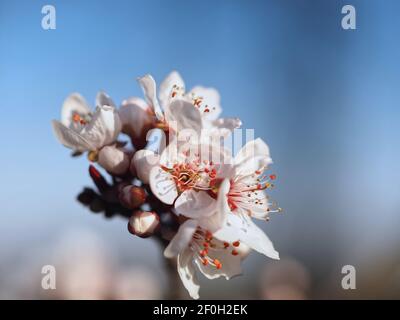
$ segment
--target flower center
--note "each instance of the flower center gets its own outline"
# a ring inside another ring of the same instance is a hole
[[[166,166],[161,166],[162,169],[167,172],[171,175],[179,191],[182,192],[189,189],[195,188],[197,184],[201,178],[198,168],[191,164],[175,164],[172,168],[164,167]]]
[[[174,181],[176,185],[179,192],[182,192],[186,190],[193,189],[199,191],[211,191],[213,187],[211,184],[217,174],[217,170],[214,165],[211,161],[200,161],[198,158],[189,163],[177,163],[172,166],[172,169],[165,166],[161,166],[162,170],[169,173]]]
[[[74,113],[72,117],[73,122],[77,124],[86,125],[87,123],[87,122],[82,116],[77,113]]]

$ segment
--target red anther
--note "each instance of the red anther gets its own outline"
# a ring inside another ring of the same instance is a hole
[[[256,170],[255,173],[255,174],[260,175],[261,173],[261,171],[260,170]]]
[[[76,122],[80,122],[81,120],[81,118],[79,114],[75,113],[74,112],[72,119],[73,117],[73,121]]]
[[[234,257],[235,256],[239,254],[237,250],[233,249],[231,253]]]
[[[174,91],[173,90],[172,94],[173,99],[175,97],[177,93]]]
[[[225,242],[224,243],[224,248],[228,248],[229,247],[229,243]]]
[[[204,242],[203,244],[204,248],[208,248],[209,247],[209,243],[208,242]]]
[[[257,184],[257,189],[261,189],[262,187],[262,185],[261,184]]]
[[[203,249],[205,250],[202,250],[199,252],[200,256],[204,257],[208,254],[208,250],[207,249]]]
[[[240,241],[236,241],[231,244],[235,247],[238,247],[240,245]]]
[[[214,263],[216,268],[219,269],[223,268],[222,267],[222,263],[217,259],[214,259],[213,262]]]
[[[268,177],[272,180],[275,180],[276,179],[276,175],[274,174],[272,174]]]
[[[211,111],[207,108],[203,111],[206,113],[210,112]]]
[[[203,265],[206,266],[208,265],[209,261],[207,259],[203,259],[202,262]]]

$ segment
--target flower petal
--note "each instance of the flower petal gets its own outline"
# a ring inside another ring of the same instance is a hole
[[[94,150],[95,148],[86,138],[82,136],[74,130],[67,127],[60,122],[53,119],[52,124],[53,130],[60,143],[67,147],[80,152]]]
[[[172,71],[164,80],[161,84],[160,86],[159,99],[161,104],[164,109],[168,106],[172,98],[172,93],[174,86],[179,87],[180,90],[182,94],[184,93],[185,89],[185,85],[183,80],[179,73],[176,71]]]
[[[210,216],[200,219],[199,224],[202,228],[209,231],[213,233],[225,225],[228,214],[230,214],[230,208],[229,208],[227,195],[230,188],[230,184],[229,179],[225,179],[221,184],[219,188],[218,195],[215,206],[214,210]]]
[[[115,103],[113,101],[110,96],[106,93],[102,91],[101,91],[97,93],[96,100],[96,107],[109,106],[116,107]]]
[[[142,88],[145,96],[146,101],[147,101],[152,108],[158,118],[161,119],[163,118],[163,113],[158,102],[156,92],[156,84],[154,78],[150,75],[148,74],[140,78],[138,78],[138,81]]]
[[[166,172],[157,166],[151,169],[150,174],[149,180],[151,189],[153,193],[158,199],[167,204],[173,204],[178,195],[178,191],[177,190],[176,185],[171,176],[168,172]]]
[[[213,88],[208,88],[200,86],[195,86],[186,96],[192,100],[199,98],[201,99],[199,104],[197,104],[197,107],[201,113],[202,117],[207,121],[211,121],[216,120],[222,111],[220,104],[220,96],[217,90]],[[194,101],[195,106],[197,101]]]
[[[253,222],[248,216],[244,215],[239,218],[236,214],[228,214],[226,225],[215,233],[214,234],[215,237],[223,241],[229,242],[233,242],[238,240],[243,242],[254,250],[269,257],[273,259],[279,259],[279,253],[275,250],[271,241],[261,229],[256,226]]]
[[[206,219],[216,211],[216,201],[210,196],[205,192],[203,191],[186,190],[179,196],[175,202],[175,208],[178,214],[183,215],[189,218],[198,219],[202,218]]]
[[[165,107],[165,116],[168,122],[178,133],[184,129],[193,130],[196,135],[194,138],[197,138],[196,142],[200,139],[200,135],[202,127],[202,119],[199,110],[194,107],[190,102],[180,99],[176,99]]]
[[[97,108],[95,113],[91,121],[84,128],[80,134],[88,141],[97,149],[99,149],[104,146],[110,144],[115,141],[121,129],[121,122],[117,112],[115,108],[111,106],[102,106]]]
[[[134,154],[133,159],[134,164],[136,173],[138,177],[143,183],[148,184],[149,184],[150,174],[151,169],[159,165],[159,155],[158,155],[152,151],[143,149],[138,151]]]
[[[178,273],[184,286],[187,290],[190,296],[194,299],[199,299],[199,290],[200,286],[196,276],[196,271],[193,264],[193,253],[188,248],[178,255],[177,261],[177,265]]]
[[[258,138],[257,139],[250,141],[243,146],[239,151],[235,157],[234,160],[236,164],[238,164],[248,159],[249,158],[258,157],[258,156],[267,158],[268,159],[272,162],[268,145],[262,140],[262,139]]]
[[[76,114],[80,115],[80,116],[84,117],[90,114],[91,110],[84,98],[78,93],[73,93],[67,97],[63,104],[61,114],[61,123],[67,127],[69,127],[73,124],[72,119],[73,115]]]
[[[180,225],[178,231],[174,237],[170,242],[164,251],[164,256],[167,258],[171,258],[176,256],[184,251],[188,246],[191,241],[194,234],[197,228],[197,220],[189,219]]]
[[[219,137],[225,138],[229,136],[232,132],[233,130],[241,127],[242,123],[240,119],[238,118],[221,118],[216,120],[215,120],[211,123],[209,123],[207,128],[208,134],[209,135],[213,135]]]
[[[209,250],[210,257],[214,259],[218,259],[222,266],[219,270],[215,267],[209,264],[205,266],[200,258],[196,258],[195,261],[200,271],[209,279],[214,279],[218,278],[222,276],[228,280],[234,277],[242,274],[241,261],[243,260],[240,255],[232,255],[231,250],[227,249],[223,249],[221,250]],[[213,241],[221,248],[224,246],[222,242],[214,239]]]
[[[128,154],[127,154],[120,149],[113,146],[106,146],[100,149],[99,155],[98,162],[104,169],[113,174],[120,175],[126,173],[129,167],[130,161]]]
[[[266,143],[259,138],[258,139],[248,142],[238,153],[233,160],[235,164],[234,169],[236,177],[243,176],[251,175],[255,173],[255,171],[261,170],[262,171],[273,162],[270,156],[269,149]]]

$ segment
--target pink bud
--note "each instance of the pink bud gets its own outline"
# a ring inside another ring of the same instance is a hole
[[[119,193],[119,199],[122,205],[126,207],[126,208],[133,209],[137,208],[144,204],[146,200],[146,193],[144,189],[143,188],[131,185],[127,185],[122,188],[121,189]]]
[[[126,173],[128,169],[130,164],[130,160],[129,155],[122,150],[117,148],[113,146],[105,146],[100,150],[98,159],[98,163],[105,169],[112,174],[119,175]]]
[[[159,217],[155,212],[149,211],[142,211],[138,210],[133,213],[129,220],[128,224],[128,228],[129,232],[140,237],[145,238],[149,237],[158,231],[160,226],[160,221]]]

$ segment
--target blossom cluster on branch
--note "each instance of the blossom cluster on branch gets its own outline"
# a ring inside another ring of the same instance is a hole
[[[164,252],[165,258],[177,258],[177,270],[184,286],[192,298],[199,299],[199,285],[196,275],[196,268],[209,279],[221,277],[228,279],[241,273],[241,262],[252,249],[272,259],[279,259],[279,255],[264,232],[254,223],[253,219],[269,220],[269,213],[281,211],[266,193],[266,189],[272,188],[276,175],[264,173],[272,162],[267,144],[259,138],[249,141],[235,154],[223,142],[242,126],[238,118],[220,118],[221,109],[219,93],[215,89],[197,86],[187,92],[182,77],[175,71],[168,75],[158,88],[152,76],[146,75],[138,79],[144,93],[144,98],[134,97],[124,100],[118,108],[110,97],[103,92],[97,93],[96,108],[93,112],[82,96],[76,93],[69,96],[62,106],[61,121],[54,120],[52,124],[56,136],[63,145],[73,150],[74,156],[86,153],[90,162],[98,164],[112,176],[114,186],[110,185],[94,166],[90,165],[89,172],[101,195],[85,189],[79,200],[95,208],[97,203],[107,212],[119,206],[124,215],[130,216],[128,228],[131,233],[144,238],[155,235],[168,242]],[[166,225],[172,218],[177,227],[164,233]],[[122,134],[130,138],[130,144],[118,140]]]

